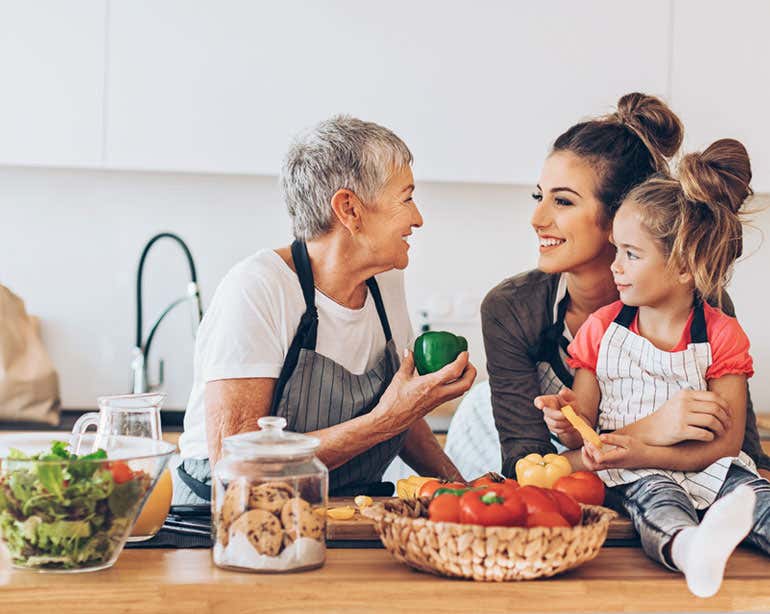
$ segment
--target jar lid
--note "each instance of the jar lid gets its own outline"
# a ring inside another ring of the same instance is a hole
[[[263,458],[268,459],[284,459],[312,455],[318,448],[321,442],[318,438],[302,434],[284,431],[288,421],[282,417],[269,416],[258,419],[258,425],[261,430],[234,435],[223,439],[223,448],[226,453],[249,459]]]

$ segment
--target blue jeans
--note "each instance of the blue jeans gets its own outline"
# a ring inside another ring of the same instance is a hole
[[[609,488],[607,492],[607,505],[629,516],[640,537],[642,546],[647,555],[672,570],[678,570],[665,554],[666,547],[678,531],[687,527],[699,525],[700,518],[685,491],[675,481],[664,475],[650,475],[631,483]],[[721,498],[743,484],[750,486],[756,494],[756,502],[753,527],[745,541],[770,555],[770,482],[736,465],[732,465],[717,497]]]

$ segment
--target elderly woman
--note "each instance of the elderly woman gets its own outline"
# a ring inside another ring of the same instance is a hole
[[[330,469],[330,494],[392,494],[392,485],[380,483],[385,468],[398,455],[419,473],[459,479],[460,474],[442,450],[423,417],[433,408],[468,391],[477,373],[465,352],[437,373],[417,377],[410,348],[413,334],[406,305],[402,271],[408,265],[409,236],[424,223],[413,198],[414,186],[409,148],[394,134],[381,126],[347,117],[336,117],[317,126],[289,149],[282,174],[282,186],[296,241],[290,246],[261,251],[234,266],[220,284],[200,328],[196,345],[194,382],[185,419],[185,431],[180,440],[182,462],[175,477],[175,503],[200,503],[210,499],[210,467],[220,456],[223,437],[258,429],[257,420],[265,415],[285,416],[290,430],[312,434],[321,441],[318,457]]]

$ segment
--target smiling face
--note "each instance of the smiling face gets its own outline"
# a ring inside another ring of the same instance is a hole
[[[378,194],[374,203],[368,203],[361,217],[361,234],[373,260],[372,265],[389,268],[404,269],[408,264],[409,236],[414,228],[422,226],[423,220],[413,199],[414,181],[411,169],[407,166],[395,172]]]
[[[552,154],[545,161],[537,189],[533,196],[537,204],[531,218],[531,223],[538,236],[540,254],[537,268],[547,273],[575,271],[581,268],[598,266],[605,267],[611,261],[612,247],[609,242],[609,229],[604,219],[604,206],[595,195],[598,178],[593,166],[582,158],[568,151],[560,151]]]
[[[612,241],[617,249],[616,255],[611,267],[612,273],[622,301],[628,305],[657,307],[692,291],[691,275],[677,272],[667,265],[667,257],[660,243],[653,238],[645,228],[639,215],[638,207],[632,202],[626,201],[620,208],[614,218],[612,230]]]

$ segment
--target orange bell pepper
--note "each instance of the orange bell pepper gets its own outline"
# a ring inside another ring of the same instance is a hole
[[[573,470],[567,457],[555,454],[547,454],[543,456],[533,453],[523,458],[518,460],[515,466],[516,478],[521,487],[529,485],[550,488],[560,478],[569,475]]]

